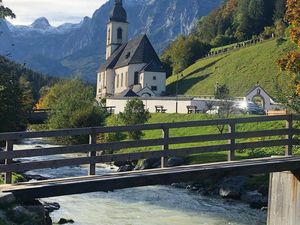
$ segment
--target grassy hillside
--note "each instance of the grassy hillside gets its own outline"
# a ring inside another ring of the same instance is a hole
[[[237,97],[244,96],[246,92],[258,82],[273,96],[276,92],[274,82],[273,82],[278,73],[276,65],[276,61],[288,51],[296,47],[295,45],[287,41],[278,46],[275,40],[270,40],[250,47],[244,48],[233,52],[218,56],[200,60],[182,72],[182,76],[179,74],[178,90],[178,94],[191,95],[189,96],[200,95],[209,95],[213,94],[215,85],[218,81],[221,84],[227,84],[230,90],[230,94]],[[168,94],[175,94],[177,75],[173,75],[167,79],[167,90]],[[284,84],[285,80],[281,78],[280,82]]]

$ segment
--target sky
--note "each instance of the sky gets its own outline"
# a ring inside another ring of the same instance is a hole
[[[17,18],[12,20],[9,19],[10,22],[16,25],[29,25],[36,19],[40,17],[46,17],[49,21],[52,26],[58,26],[64,23],[77,23],[81,21],[85,16],[91,17],[96,10],[108,0],[3,0],[4,5],[12,9],[15,14],[16,14]]]

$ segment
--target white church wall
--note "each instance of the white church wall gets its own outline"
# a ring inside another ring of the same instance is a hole
[[[175,98],[169,99],[171,98],[140,98],[143,102],[145,106],[145,110],[146,109],[151,113],[156,113],[156,109],[155,106],[163,106],[164,109],[166,109],[166,113],[176,113],[176,106],[177,108],[177,112],[181,114],[187,114],[187,106],[195,105],[195,101],[192,100],[192,98],[180,99],[176,100]],[[111,107],[115,107],[115,114],[120,114],[118,113],[123,112],[128,100],[132,99],[134,98],[107,98],[106,102],[106,106]],[[204,108],[200,109],[199,107],[198,109],[201,113],[204,109]],[[205,105],[203,102],[202,106],[204,107]],[[199,106],[202,104],[198,104]]]
[[[166,81],[166,73],[160,72],[150,72],[146,71],[148,72],[143,72],[141,75],[141,80],[142,88],[146,87],[147,86],[157,95],[162,95],[165,93],[166,89],[165,83]],[[156,87],[156,90],[153,89],[153,87]]]
[[[142,64],[130,64],[128,67],[128,86],[133,85],[134,85],[134,76],[135,72],[139,72],[146,64],[144,63],[140,63]]]
[[[128,70],[129,72],[128,66],[124,66],[126,67],[122,67],[115,70],[115,93],[120,93],[128,88]],[[127,77],[126,75],[127,73]],[[123,75],[123,79],[122,77]],[[118,80],[119,78],[119,82]]]

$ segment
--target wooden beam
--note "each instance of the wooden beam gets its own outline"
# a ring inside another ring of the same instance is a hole
[[[5,184],[11,184],[12,182],[12,172],[14,171],[8,171],[10,172],[6,172],[5,175]],[[13,142],[11,140],[7,140],[9,141],[6,141],[6,146],[5,150],[6,152],[10,152],[13,151]],[[5,165],[11,165],[13,161],[11,160],[13,159],[5,159]]]
[[[92,175],[96,175],[96,165],[95,163],[91,163],[90,165],[89,163],[89,173],[90,177]],[[92,145],[96,144],[97,135],[94,133],[92,134],[90,134],[89,137],[89,144]],[[89,154],[90,158],[96,157],[96,151],[91,151]]]

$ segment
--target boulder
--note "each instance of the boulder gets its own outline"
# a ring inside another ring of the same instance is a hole
[[[58,223],[59,224],[73,224],[74,222],[75,221],[71,219],[67,219],[61,218]]]
[[[120,166],[118,170],[116,171],[119,172],[125,172],[134,170],[135,166],[131,165],[123,165],[125,166]]]
[[[45,210],[49,213],[50,213],[52,212],[60,209],[60,207],[59,203],[53,202],[54,203],[46,202],[42,202],[43,205]]]
[[[167,162],[167,164],[169,167],[180,166],[184,164],[185,164],[185,159],[180,157],[170,157]]]
[[[160,167],[161,163],[161,159],[159,158],[151,158],[147,159],[144,159],[141,164],[142,165],[138,167],[137,166],[135,170],[137,169],[142,170],[151,169]]]
[[[243,176],[235,176],[237,177],[224,178],[220,185],[219,191],[219,195],[224,198],[232,198],[236,199],[240,198],[242,186],[246,183],[247,179],[247,177]]]
[[[260,192],[256,191],[246,191],[248,192],[244,192],[241,196],[241,200],[245,202],[249,203],[251,208],[260,209],[263,207],[266,207],[268,204],[268,199],[267,197],[262,195]]]
[[[15,203],[16,199],[14,195],[11,193],[0,193],[0,205],[8,205],[14,203]]]

